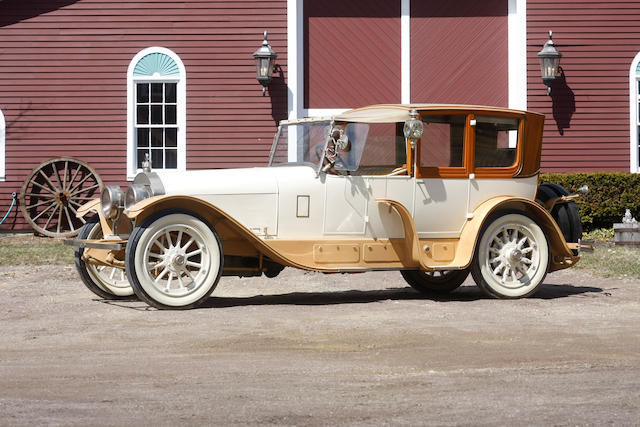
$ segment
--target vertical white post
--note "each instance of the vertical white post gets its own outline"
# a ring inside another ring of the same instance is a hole
[[[508,0],[508,107],[513,109],[526,110],[527,106],[527,32],[526,9],[526,0]],[[515,148],[517,141],[517,135],[510,133],[509,147]]]
[[[303,66],[304,62],[303,17],[303,0],[287,0],[287,26],[288,34],[287,38],[288,46],[288,57],[287,61],[288,79],[288,120],[294,120],[300,118],[303,109],[304,101],[304,71]],[[297,135],[294,128],[290,128],[288,135],[289,140],[288,149],[288,161],[295,161],[297,157],[296,147]]]
[[[5,181],[6,177],[6,170],[5,157],[6,153],[5,149],[6,141],[6,125],[4,116],[1,109],[0,111],[0,181]]]
[[[410,58],[410,0],[401,0],[401,103],[408,104],[411,102],[411,96],[410,85],[411,81]]]

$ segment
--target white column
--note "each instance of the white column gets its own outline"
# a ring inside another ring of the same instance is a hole
[[[401,0],[401,103],[408,104],[411,102],[410,82],[411,84],[410,61],[410,0]]]

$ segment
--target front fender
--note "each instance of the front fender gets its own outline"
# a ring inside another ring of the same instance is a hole
[[[128,210],[127,215],[133,222],[135,226],[141,224],[145,219],[158,212],[169,210],[185,210],[193,212],[210,223],[221,238],[225,254],[230,254],[244,256],[255,256],[261,253],[278,263],[298,268],[307,269],[309,268],[283,256],[266,242],[251,231],[223,210],[207,201],[192,196],[180,195],[161,195],[145,199],[137,203]]]

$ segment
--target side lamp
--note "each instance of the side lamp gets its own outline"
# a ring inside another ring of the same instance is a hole
[[[274,62],[277,57],[277,53],[272,49],[267,39],[267,31],[265,31],[262,46],[256,50],[253,54],[256,63],[257,79],[259,83],[263,86],[263,96],[265,96],[267,86],[271,83],[273,74]]]
[[[557,50],[552,39],[552,31],[549,31],[549,40],[544,45],[541,51],[537,54],[540,61],[542,78],[543,82],[547,87],[547,95],[551,95],[551,88],[556,78],[562,54]]]

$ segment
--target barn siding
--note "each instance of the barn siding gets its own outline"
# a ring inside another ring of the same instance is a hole
[[[508,107],[508,24],[507,20],[508,4],[507,0],[488,0],[479,2],[475,0],[466,0],[453,2],[436,2],[412,1],[411,7],[411,101],[415,102],[473,104],[503,106]]]
[[[548,172],[590,171],[629,171],[630,151],[629,118],[629,69],[633,59],[640,49],[640,1],[601,1],[587,0],[575,1],[531,0],[527,2],[528,40],[528,109],[546,114],[543,145],[542,169]],[[542,84],[537,54],[548,37],[548,30],[553,30],[553,39],[562,54],[561,66],[565,76],[554,86],[551,97],[546,96],[546,87]]]
[[[126,185],[126,73],[130,62],[138,51],[151,46],[163,46],[175,52],[185,64],[187,75],[187,169],[239,167],[265,164],[277,122],[287,115],[287,95],[285,81],[287,52],[286,47],[287,28],[286,1],[252,1],[248,2],[205,0],[185,2],[164,0],[160,1],[41,0],[35,1],[5,0],[0,2],[0,105],[7,122],[6,149],[6,182],[0,182],[0,218],[11,203],[11,191],[19,192],[23,180],[33,168],[43,161],[60,156],[73,156],[87,162],[97,170],[106,184]],[[281,66],[265,98],[256,79],[252,53],[260,46],[263,30],[269,30],[269,41],[278,55],[277,64]],[[17,208],[1,229],[28,229]]]
[[[400,0],[336,0],[314,1],[306,0],[304,4],[305,72],[305,108],[354,108],[379,103],[397,103],[401,102],[400,15]]]

